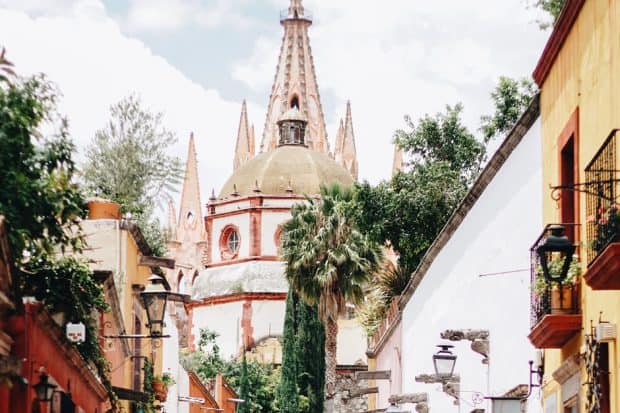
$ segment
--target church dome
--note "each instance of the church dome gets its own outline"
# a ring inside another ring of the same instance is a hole
[[[294,193],[312,195],[320,193],[320,185],[338,183],[344,186],[351,186],[354,181],[350,173],[336,162],[324,154],[310,149],[302,145],[283,145],[272,151],[260,154],[247,162],[237,169],[224,185],[220,194],[220,198],[229,198],[234,191],[241,195],[249,195],[253,194],[257,184],[261,193],[270,195],[287,194],[287,189],[291,188]]]

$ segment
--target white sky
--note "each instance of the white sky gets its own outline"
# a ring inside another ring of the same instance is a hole
[[[73,137],[81,150],[108,118],[108,106],[135,91],[151,109],[164,112],[166,126],[177,133],[179,142],[174,152],[185,160],[189,132],[194,131],[196,137],[203,203],[214,187],[217,193],[232,170],[232,159],[242,97],[248,97],[248,111],[260,140],[281,38],[277,9],[286,7],[289,0],[128,0],[0,0],[0,41],[20,74],[43,72],[56,82],[63,94],[60,110],[68,116]],[[333,143],[338,119],[344,115],[346,99],[351,99],[361,178],[376,182],[390,176],[393,149],[390,142],[395,129],[404,127],[403,116],[408,113],[413,119],[442,110],[445,104],[464,103],[466,124],[473,130],[477,129],[479,116],[492,110],[489,95],[499,75],[518,77],[530,75],[549,34],[539,30],[534,20],[541,17],[522,0],[386,0],[306,0],[303,4],[314,12],[315,22],[310,33],[316,68],[330,139]]]

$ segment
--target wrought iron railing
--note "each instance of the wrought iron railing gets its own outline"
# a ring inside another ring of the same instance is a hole
[[[531,302],[531,315],[530,319],[532,329],[541,321],[544,316],[551,314],[579,314],[579,265],[578,261],[574,261],[571,265],[569,277],[564,283],[560,284],[546,281],[542,273],[542,269],[537,251],[537,248],[545,241],[549,227],[554,224],[550,224],[546,226],[541,234],[530,249],[531,277],[531,292],[530,296]],[[549,268],[553,267],[553,261],[559,259],[559,257],[548,256]],[[566,227],[573,227],[578,224],[561,224]]]
[[[618,130],[613,130],[599,150],[585,169],[586,217],[586,246],[588,266],[610,243],[620,241],[620,205],[618,201],[619,189],[617,162],[617,148]]]

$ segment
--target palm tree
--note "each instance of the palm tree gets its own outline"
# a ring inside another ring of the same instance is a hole
[[[306,202],[295,205],[292,209],[292,219],[283,226],[283,233],[281,254],[286,263],[286,276],[292,288],[310,305],[318,304],[319,316],[325,327],[326,333],[325,347],[326,367],[325,375],[326,399],[333,399],[336,380],[336,359],[338,324],[338,316],[344,312],[348,301],[357,305],[363,300],[365,283],[378,268],[382,255],[380,247],[358,231],[354,221],[353,192],[338,185],[321,187],[321,197],[307,198]]]

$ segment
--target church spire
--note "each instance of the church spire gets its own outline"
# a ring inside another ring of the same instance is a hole
[[[202,212],[202,205],[200,195],[197,161],[194,136],[192,132],[189,140],[187,161],[179,211],[179,218],[177,226],[177,240],[182,242],[187,241],[197,242],[202,240],[203,217]]]
[[[236,170],[247,161],[252,158],[254,154],[253,149],[253,135],[248,126],[247,107],[246,101],[244,99],[242,106],[238,131],[236,145],[235,154],[233,162],[233,170]]]
[[[392,172],[392,176],[396,175],[398,172],[403,170],[403,152],[396,143],[395,145],[394,143],[394,152],[393,159]]]
[[[358,166],[352,120],[350,100],[347,103],[346,115],[344,125],[344,129],[342,129],[342,121],[341,121],[336,140],[335,156],[334,159],[341,165],[350,172],[350,173],[356,180],[358,177]]]
[[[166,229],[169,234],[169,239],[172,241],[176,241],[176,235],[177,225],[176,212],[173,200],[168,198],[167,213],[167,220]]]
[[[312,19],[309,13],[303,8],[301,0],[291,0],[289,7],[281,12],[280,21],[284,29],[284,34],[268,108],[261,145],[261,152],[267,152],[276,148],[278,141],[278,129],[277,122],[284,113],[290,109],[296,107],[304,114],[308,121],[305,142],[310,148],[325,154],[329,154],[329,149],[324,118],[309,39],[308,30],[312,23]]]

